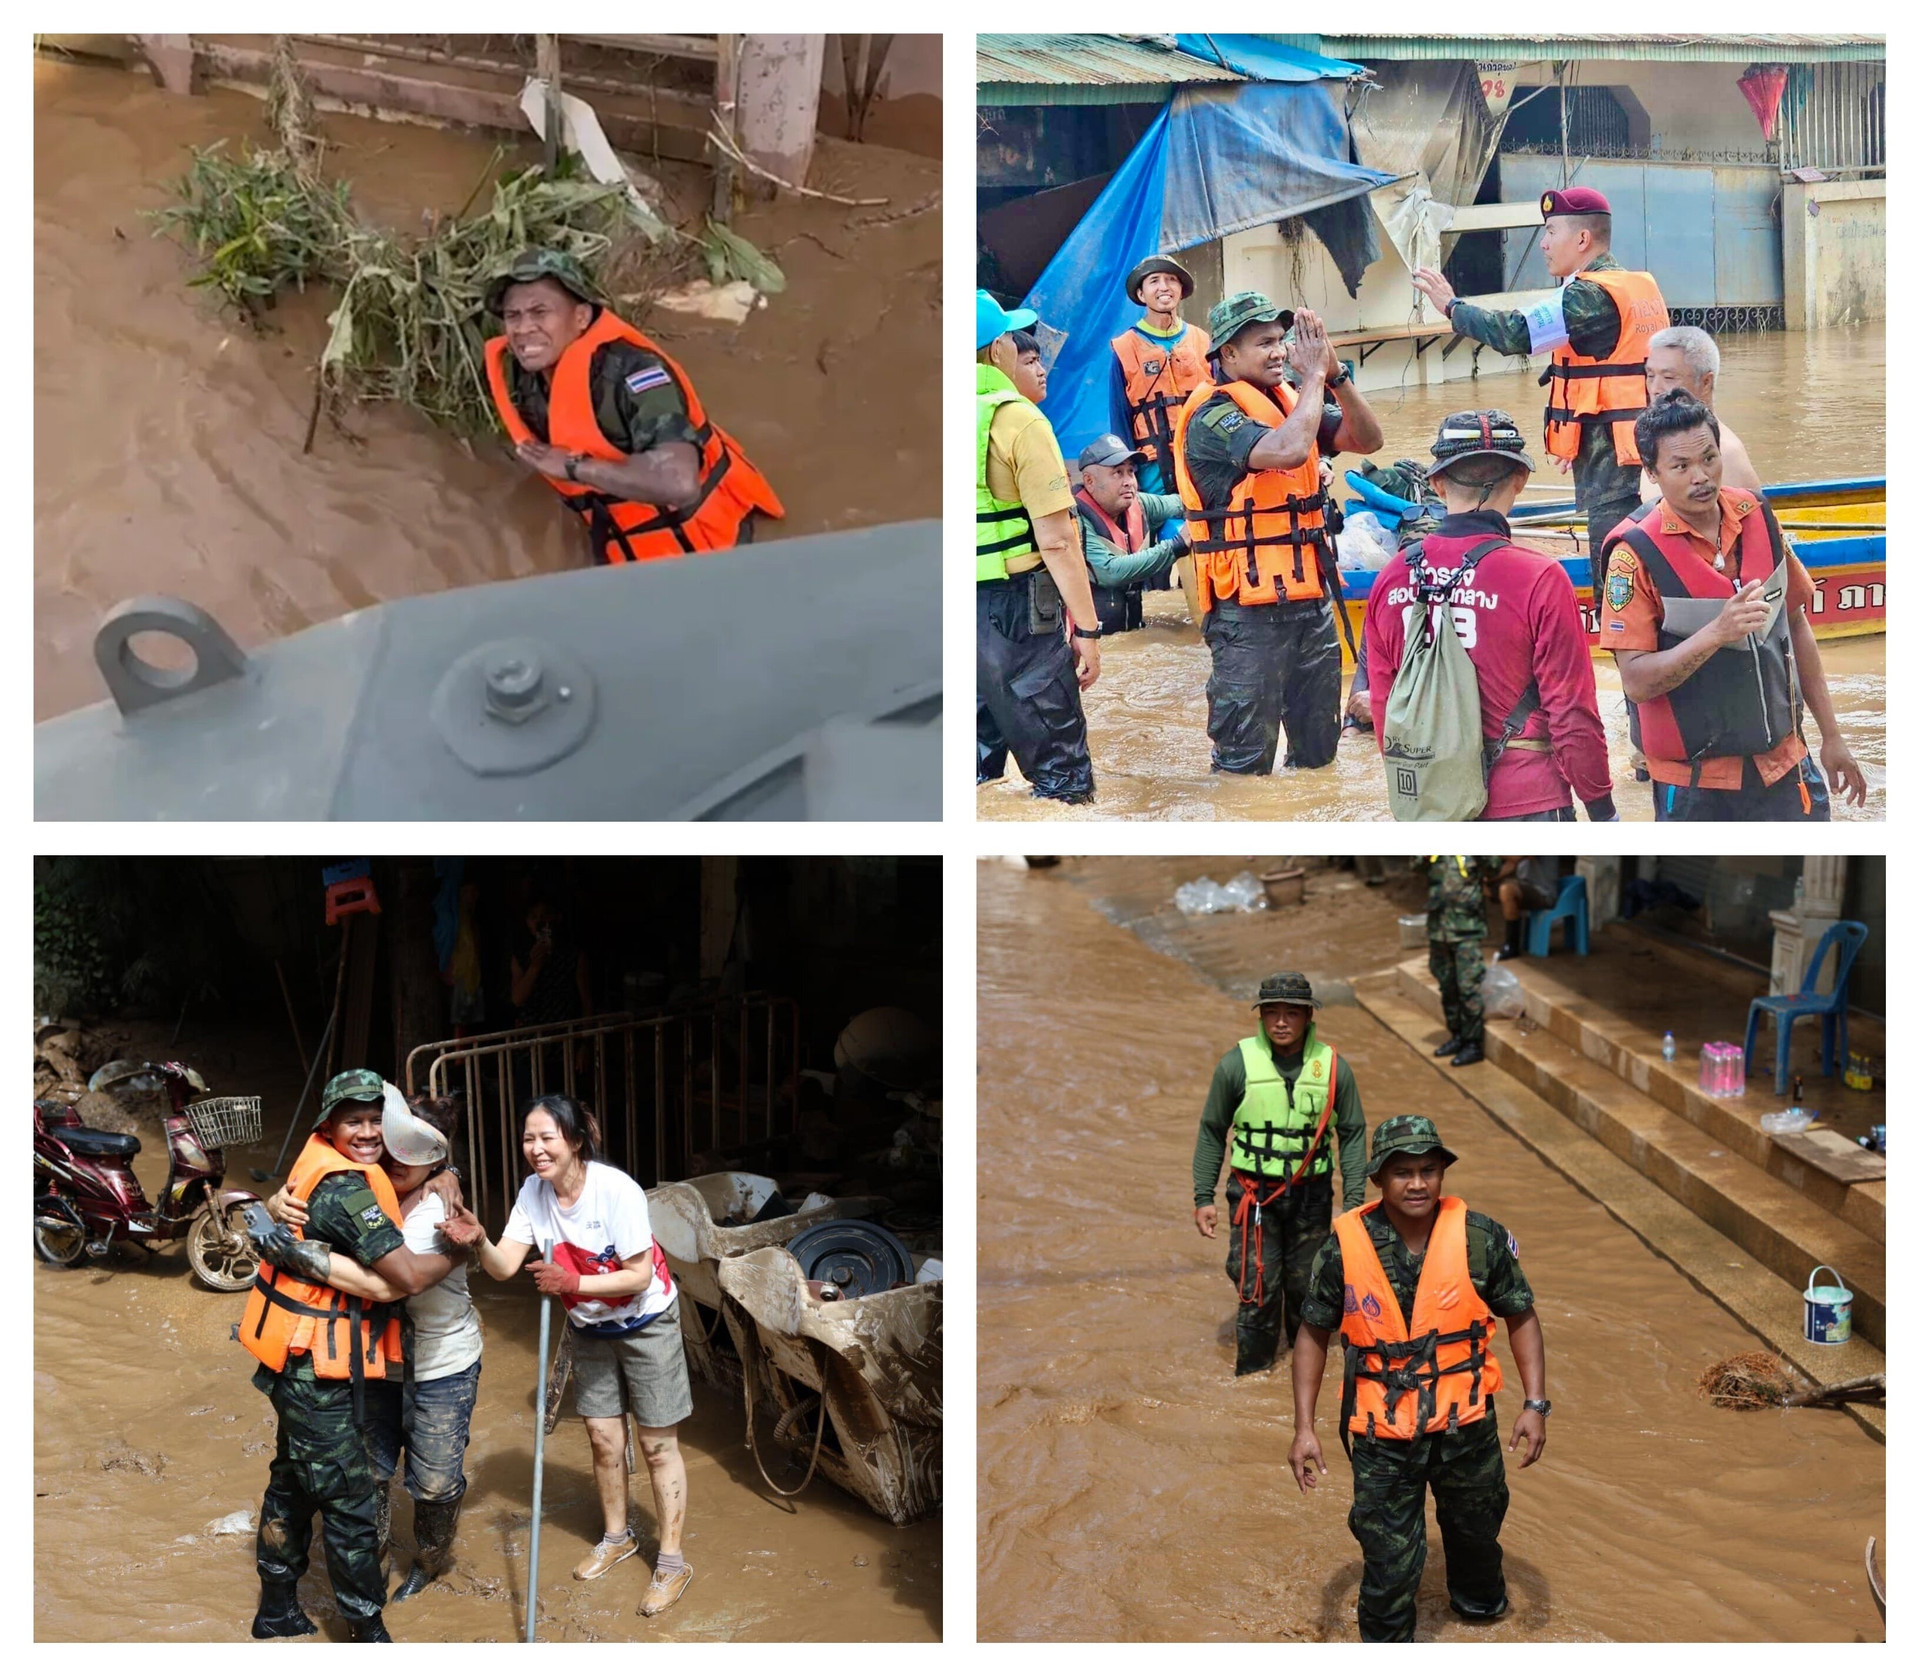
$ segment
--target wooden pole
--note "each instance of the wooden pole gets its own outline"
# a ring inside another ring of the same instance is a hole
[[[736,34],[720,34],[718,38],[718,51],[715,81],[715,107],[718,126],[731,144],[738,146],[736,123],[738,91],[740,37]],[[721,153],[716,161],[712,213],[713,220],[722,225],[730,223],[734,168],[725,148],[714,148]]]
[[[552,178],[557,168],[564,120],[561,102],[559,38],[557,34],[541,34],[536,36],[536,67],[545,89],[545,105],[544,166],[546,177]]]

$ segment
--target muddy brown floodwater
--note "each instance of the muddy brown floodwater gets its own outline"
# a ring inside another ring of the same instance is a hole
[[[261,102],[234,90],[186,99],[157,91],[144,74],[36,60],[34,173],[35,719],[105,697],[90,649],[100,616],[124,597],[166,591],[198,603],[248,648],[371,604],[462,585],[584,566],[584,533],[545,486],[491,444],[471,452],[408,410],[359,409],[346,421],[354,440],[323,424],[313,454],[301,454],[330,296],[297,298],[274,311],[264,336],[186,285],[191,262],[171,240],[153,238],[141,212],[163,206],[192,145],[265,143]],[[738,327],[655,311],[643,322],[687,368],[707,405],[776,485],[790,516],[762,533],[800,534],[938,516],[939,208],[883,222],[940,190],[939,160],[902,150],[822,139],[812,181],[851,198],[887,197],[888,210],[858,210],[792,199],[742,210],[735,226],[783,264],[789,287]],[[396,227],[457,210],[484,175],[497,137],[325,114],[329,171],[352,182],[362,212]],[[708,176],[667,165],[659,171],[677,203]],[[503,168],[537,160],[537,147],[510,143]]]
[[[1346,732],[1334,763],[1317,771],[1278,771],[1269,778],[1210,774],[1205,692],[1211,661],[1177,591],[1146,598],[1147,627],[1103,643],[1101,679],[1084,697],[1097,784],[1096,802],[1075,808],[1033,798],[1017,769],[975,795],[978,814],[992,820],[1209,819],[1388,820],[1379,754],[1371,733]],[[1885,471],[1885,331],[1878,326],[1821,332],[1732,334],[1724,337],[1716,407],[1748,447],[1763,479],[1780,481],[1879,475]],[[1450,411],[1473,406],[1504,407],[1533,435],[1541,400],[1534,372],[1489,372],[1474,380],[1366,392],[1386,435],[1376,459],[1426,458],[1439,422]],[[1870,784],[1865,807],[1834,805],[1836,819],[1885,820],[1885,638],[1865,637],[1820,643],[1837,716]],[[1619,808],[1625,820],[1652,820],[1649,786],[1633,782],[1626,706],[1612,658],[1594,660]],[[1535,474],[1540,500],[1570,499],[1570,480],[1549,469]],[[1808,717],[1808,737],[1817,752],[1819,731]]]
[[[1298,1492],[1286,1467],[1293,1411],[1287,1367],[1236,1382],[1224,1242],[1200,1239],[1191,1220],[1190,1157],[1212,1064],[1247,1029],[1246,974],[1299,965],[1321,982],[1377,969],[1397,957],[1392,894],[1316,883],[1304,910],[1221,917],[1174,956],[1104,915],[1133,923],[1184,880],[1239,865],[1217,858],[1080,860],[1032,874],[989,862],[978,867],[979,1061],[979,1633],[984,1639],[1353,1640],[1359,1553],[1346,1525],[1352,1478],[1328,1420],[1338,1396],[1322,1391],[1320,1432],[1332,1473],[1310,1498]],[[1493,1626],[1468,1626],[1447,1612],[1437,1531],[1420,1596],[1420,1637],[1448,1641],[1881,1640],[1883,1633],[1860,1564],[1868,1536],[1885,1537],[1884,1452],[1844,1413],[1717,1411],[1693,1392],[1701,1369],[1754,1343],[1740,1325],[1357,1006],[1337,1004],[1320,1018],[1357,1077],[1371,1127],[1401,1110],[1431,1114],[1459,1159],[1447,1187],[1511,1226],[1539,1302],[1554,1411],[1542,1460],[1509,1476],[1513,1503],[1503,1531],[1512,1614]],[[1230,974],[1228,995],[1201,974]]]
[[[246,1641],[258,1594],[251,1532],[210,1536],[206,1527],[235,1513],[256,1520],[276,1437],[270,1406],[249,1380],[253,1360],[228,1338],[242,1295],[212,1293],[192,1277],[178,1243],[141,1265],[118,1258],[63,1272],[34,1265],[34,1637],[49,1641]],[[740,1402],[696,1381],[693,1417],[679,1429],[690,1490],[684,1552],[698,1575],[680,1605],[653,1620],[635,1614],[657,1538],[643,1467],[630,1486],[641,1556],[589,1585],[571,1578],[573,1565],[601,1534],[586,1433],[567,1400],[545,1452],[539,1632],[541,1641],[937,1641],[941,1625],[941,1521],[897,1529],[821,1479],[794,1505],[770,1501],[746,1446]],[[417,1597],[389,1608],[386,1623],[397,1641],[519,1641],[524,1635],[539,1307],[529,1284],[497,1285],[475,1271],[472,1290],[484,1324],[483,1372],[466,1464],[470,1487],[450,1574]],[[297,1093],[268,1070],[291,1056],[232,1056],[230,1038],[194,1042],[190,1032],[179,1051],[223,1090],[261,1090],[271,1132],[283,1127]],[[326,1640],[344,1640],[317,1533],[301,1599]],[[165,1178],[165,1141],[146,1124],[136,1165],[151,1198]],[[263,1148],[228,1153],[229,1185],[249,1187],[248,1166],[271,1167],[280,1136],[272,1132]],[[393,1522],[402,1569],[411,1555],[411,1512],[401,1491]],[[769,1469],[791,1484],[798,1470],[769,1458]]]

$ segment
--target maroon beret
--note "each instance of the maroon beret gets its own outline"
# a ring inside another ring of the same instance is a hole
[[[1558,214],[1611,214],[1610,204],[1603,194],[1593,188],[1576,187],[1567,189],[1549,190],[1542,194],[1541,205],[1543,220]]]

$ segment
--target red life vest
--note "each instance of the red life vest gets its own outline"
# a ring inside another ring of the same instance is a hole
[[[756,512],[782,518],[785,510],[770,486],[731,437],[711,422],[684,371],[654,342],[604,308],[589,328],[565,350],[551,374],[547,441],[556,448],[608,461],[626,458],[599,430],[589,378],[594,351],[617,340],[630,343],[658,357],[680,392],[698,442],[700,485],[695,501],[674,509],[619,499],[564,476],[545,480],[588,525],[597,558],[604,563],[638,562],[734,547],[746,520]],[[489,340],[485,349],[486,371],[496,410],[512,442],[538,441],[513,403],[507,372],[508,339],[503,335]]]
[[[1781,609],[1770,632],[1720,649],[1668,694],[1628,707],[1632,742],[1648,756],[1671,762],[1698,762],[1709,757],[1758,756],[1770,751],[1797,729],[1799,720],[1789,612]],[[1710,621],[1741,585],[1767,581],[1785,562],[1785,547],[1758,496],[1735,538],[1735,564],[1723,573],[1699,557],[1684,534],[1661,531],[1663,502],[1614,530],[1603,551],[1606,558],[1622,543],[1633,552],[1662,599],[1663,619],[1658,631],[1659,651],[1677,646]],[[1603,589],[1612,590],[1616,579],[1603,565]],[[1612,602],[1610,596],[1595,602],[1602,609]]]
[[[1210,341],[1205,329],[1188,323],[1171,350],[1131,329],[1110,340],[1110,347],[1121,365],[1125,381],[1125,396],[1134,445],[1152,460],[1165,461],[1171,441],[1169,412],[1180,407],[1189,392],[1207,380]]]
[[[1114,546],[1128,553],[1140,552],[1147,544],[1147,530],[1143,504],[1138,495],[1128,507],[1124,526],[1117,524],[1082,485],[1075,492],[1075,499],[1088,516],[1097,523]]]
[[[1334,1219],[1346,1285],[1342,1333],[1347,1346],[1358,1353],[1348,1405],[1347,1431],[1370,1438],[1411,1439],[1424,1433],[1451,1432],[1486,1415],[1489,1397],[1503,1389],[1503,1374],[1491,1351],[1495,1319],[1469,1277],[1464,1200],[1443,1195],[1422,1264],[1410,1329],[1362,1218],[1381,1204],[1377,1200]]]
[[[1551,456],[1571,463],[1579,454],[1582,423],[1610,423],[1617,464],[1640,465],[1633,424],[1647,404],[1645,365],[1650,337],[1669,326],[1669,316],[1657,284],[1650,273],[1611,268],[1580,273],[1579,278],[1601,286],[1614,301],[1621,323],[1620,337],[1605,358],[1582,356],[1565,343],[1556,348],[1542,380],[1550,389],[1545,414],[1545,448]]]
[[[1252,605],[1323,598],[1320,544],[1327,540],[1317,441],[1309,447],[1306,458],[1296,468],[1251,470],[1231,488],[1226,506],[1205,508],[1187,468],[1184,441],[1193,416],[1217,393],[1227,395],[1247,417],[1268,428],[1278,428],[1297,405],[1298,395],[1283,381],[1269,393],[1241,380],[1217,388],[1204,382],[1190,394],[1175,422],[1173,443],[1177,487],[1186,510],[1200,608],[1203,615],[1217,598]]]

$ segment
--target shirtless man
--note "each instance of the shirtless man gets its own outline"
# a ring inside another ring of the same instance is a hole
[[[1668,326],[1650,339],[1646,367],[1649,406],[1671,389],[1683,388],[1711,412],[1720,358],[1716,343],[1710,334],[1696,326]],[[1723,488],[1757,490],[1763,487],[1744,446],[1718,414]],[[1642,504],[1658,499],[1661,491],[1644,466],[1640,482]]]

